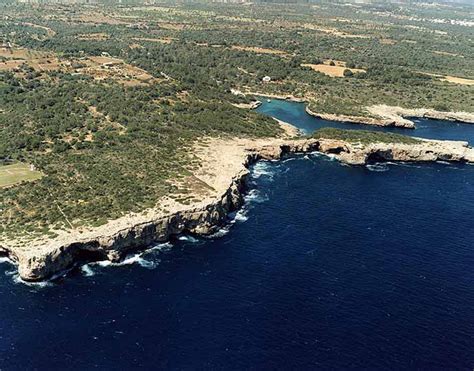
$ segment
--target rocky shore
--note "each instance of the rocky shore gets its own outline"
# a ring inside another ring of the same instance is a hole
[[[424,118],[459,122],[466,123],[474,123],[474,114],[466,112],[444,112],[431,109],[406,109],[401,107],[397,107],[382,105],[376,105],[367,107],[367,111],[375,117],[350,116],[344,115],[327,114],[314,112],[307,106],[306,111],[309,115],[326,120],[369,125],[388,127],[397,127],[411,129],[416,129],[416,124],[408,118]]]
[[[305,111],[310,115],[320,119],[331,121],[335,121],[351,123],[377,126],[386,127],[400,127],[410,129],[415,129],[415,124],[411,121],[406,119],[401,116],[396,116],[381,118],[375,118],[358,116],[340,115],[313,112],[307,105]]]
[[[395,127],[411,129],[416,129],[416,124],[409,118],[423,118],[452,121],[464,123],[474,124],[474,113],[466,112],[447,112],[430,109],[421,108],[417,109],[409,109],[401,107],[384,105],[373,105],[366,108],[372,117],[364,116],[339,115],[335,114],[321,113],[312,111],[307,104],[305,109],[308,114],[317,118],[326,120],[358,124],[386,127]],[[251,95],[300,103],[309,103],[306,99],[289,95],[267,94],[263,93],[247,92],[243,95]],[[242,105],[241,108],[256,109],[259,105],[249,104],[251,105]]]
[[[37,240],[27,244],[16,241],[0,241],[0,251],[18,264],[19,275],[25,281],[39,281],[47,279],[75,265],[92,261],[101,260],[119,261],[132,251],[143,249],[154,243],[168,241],[172,236],[184,233],[203,235],[211,234],[224,224],[229,213],[242,206],[250,165],[260,160],[277,160],[288,155],[318,151],[323,153],[332,155],[342,162],[353,165],[361,165],[375,161],[437,161],[474,162],[474,150],[464,142],[421,140],[415,144],[389,143],[378,143],[362,144],[330,139],[314,138],[291,139],[287,138],[251,140],[247,139],[211,139],[196,153],[203,161],[202,173],[195,175],[212,187],[215,191],[194,204],[171,207],[169,211],[157,210],[148,210],[141,214],[127,216],[110,222],[104,226],[80,231],[67,231],[54,239]]]

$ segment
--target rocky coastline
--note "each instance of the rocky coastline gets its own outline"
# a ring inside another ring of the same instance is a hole
[[[388,118],[376,118],[357,116],[341,115],[320,113],[314,112],[307,106],[306,106],[305,110],[308,114],[317,118],[325,120],[367,125],[386,127],[398,127],[410,129],[415,129],[415,123],[400,116]]]
[[[395,127],[411,129],[416,129],[415,122],[410,119],[423,118],[450,121],[470,124],[474,124],[474,114],[466,112],[444,112],[431,109],[406,109],[401,107],[397,107],[382,105],[374,105],[366,108],[372,115],[378,117],[368,117],[328,114],[313,112],[307,105],[305,109],[308,114],[317,118],[331,121],[335,121],[359,124],[371,125],[385,127]]]
[[[270,94],[251,92],[247,92],[243,95],[250,95],[281,100],[285,100],[300,103],[306,103],[305,111],[310,115],[323,120],[343,122],[357,124],[385,127],[394,127],[412,129],[416,128],[415,122],[410,119],[421,118],[443,120],[470,124],[474,124],[474,113],[466,112],[446,112],[423,108],[413,109],[409,109],[401,107],[384,105],[375,105],[366,107],[367,111],[374,117],[363,116],[341,115],[315,112],[310,109],[308,104],[308,100],[304,98],[296,97],[292,95],[286,95]],[[242,106],[242,108],[254,109],[259,107],[260,103]]]
[[[361,165],[372,162],[387,161],[427,161],[474,162],[474,150],[465,142],[420,140],[418,144],[384,143],[362,144],[330,139],[315,138],[283,139],[274,139],[253,141],[249,140],[239,143],[243,150],[239,154],[240,163],[235,167],[237,171],[229,178],[225,191],[218,196],[197,206],[190,205],[176,212],[167,214],[151,214],[146,217],[131,219],[123,223],[92,231],[85,235],[70,232],[65,238],[53,240],[44,240],[34,246],[7,245],[0,242],[0,254],[6,255],[17,264],[20,277],[26,281],[43,281],[76,265],[101,260],[119,261],[131,252],[146,248],[154,243],[167,241],[173,236],[185,233],[201,235],[208,235],[217,231],[226,221],[229,213],[241,207],[244,201],[243,196],[246,191],[250,165],[260,160],[278,160],[288,155],[307,153],[316,151],[334,156],[341,162],[352,165]],[[228,146],[234,145],[234,141],[229,140]]]

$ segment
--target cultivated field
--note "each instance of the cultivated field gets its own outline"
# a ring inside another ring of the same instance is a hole
[[[314,70],[322,73],[329,76],[334,77],[344,77],[344,71],[349,70],[353,73],[363,73],[367,72],[363,69],[353,68],[347,68],[345,62],[337,61],[336,60],[335,65],[330,65],[328,60],[323,63],[317,64],[302,64],[301,67],[308,67]]]
[[[33,181],[42,178],[42,173],[31,169],[30,165],[22,163],[15,163],[15,164],[0,166],[0,188],[7,187],[20,183],[24,181]]]

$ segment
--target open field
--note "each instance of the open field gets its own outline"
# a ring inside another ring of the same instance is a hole
[[[16,164],[6,165],[0,166],[0,188],[8,187],[26,181],[26,182],[40,179],[42,177],[42,173],[31,169],[30,165],[22,163],[14,163]]]
[[[251,47],[247,46],[233,45],[231,48],[235,50],[246,51],[253,52],[259,54],[282,55],[286,55],[287,53],[281,50],[259,47]]]
[[[123,59],[106,56],[95,56],[75,58],[60,58],[52,53],[46,53],[28,49],[18,48],[0,48],[0,55],[4,60],[0,60],[0,71],[9,71],[14,72],[19,76],[24,76],[27,71],[22,69],[22,65],[31,68],[35,71],[41,72],[52,71],[60,71],[66,73],[82,74],[90,76],[97,80],[113,79],[127,86],[132,86],[145,85],[157,80],[145,70],[127,63]]]
[[[86,34],[82,34],[77,37],[80,40],[96,40],[101,41],[108,40],[110,37],[111,36],[105,33],[88,33]]]
[[[166,44],[169,44],[175,39],[171,38],[157,38],[141,37],[137,37],[132,39],[135,41],[141,41],[154,42]]]
[[[438,78],[442,81],[463,85],[474,85],[474,79],[463,78],[449,75],[444,75],[431,73],[419,72],[422,73],[422,74]]]
[[[459,84],[464,85],[474,85],[474,80],[472,79],[461,78],[447,75],[440,79],[443,81]]]
[[[322,73],[328,76],[335,77],[344,77],[344,71],[349,70],[354,73],[363,73],[367,72],[363,69],[353,68],[349,68],[345,67],[345,63],[341,65],[342,64],[332,66],[327,63],[321,64],[302,64],[301,67],[308,67],[314,70]]]

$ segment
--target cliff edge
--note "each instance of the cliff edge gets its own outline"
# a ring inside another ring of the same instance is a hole
[[[101,227],[62,231],[53,239],[44,238],[27,242],[10,240],[0,240],[0,253],[5,254],[18,264],[19,275],[23,280],[36,281],[47,279],[75,265],[96,260],[104,260],[119,261],[132,251],[146,248],[153,243],[167,241],[171,236],[183,233],[190,233],[206,235],[215,232],[226,220],[228,214],[242,206],[249,166],[259,160],[277,160],[287,155],[317,151],[333,155],[342,162],[352,165],[360,165],[377,161],[437,161],[474,162],[474,151],[466,142],[438,141],[417,139],[415,144],[378,142],[364,143],[324,138],[307,138],[291,139],[288,134],[285,138],[271,139],[205,139],[195,146],[195,153],[200,162],[200,167],[192,176],[205,186],[206,191],[197,195],[199,200],[186,205],[171,199],[160,200],[160,207],[137,214],[131,214],[109,222]]]

